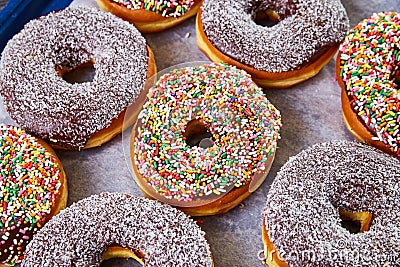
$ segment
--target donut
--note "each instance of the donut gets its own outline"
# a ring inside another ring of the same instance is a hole
[[[176,207],[193,216],[203,216],[224,213],[236,206],[258,188],[268,173],[275,156],[277,141],[280,137],[281,120],[280,113],[269,101],[258,86],[254,83],[246,72],[225,64],[212,64],[207,64],[177,68],[163,75],[149,91],[148,99],[140,113],[131,135],[131,160],[135,181],[147,197],[157,199]]]
[[[370,266],[398,266],[400,255],[399,245],[400,227],[400,200],[399,173],[400,163],[398,159],[367,145],[353,141],[329,141],[331,142],[317,144],[290,158],[278,173],[271,186],[263,214],[263,239],[265,247],[264,255],[269,266]]]
[[[0,231],[1,235],[0,246],[0,266],[11,266],[21,261],[26,246],[31,240],[34,235],[45,223],[66,206],[68,191],[66,175],[59,160],[51,147],[42,140],[38,138],[34,137],[18,127],[0,124],[0,188],[1,192],[0,203],[1,216],[0,219]]]
[[[151,77],[155,72],[154,56],[140,33],[130,24],[108,13],[89,8],[69,8],[43,16],[26,24],[23,30],[13,37],[6,45],[0,61],[0,93],[4,101],[6,109],[13,120],[24,129],[46,141],[57,148],[73,149],[78,150],[98,146],[110,140],[122,131],[125,111],[129,105],[141,105],[146,95],[144,88],[146,76]],[[95,70],[93,81],[69,83],[65,80],[63,75],[86,65],[92,65]],[[126,125],[134,123],[138,114],[132,114]]]
[[[179,266],[184,267],[196,266],[213,267],[211,251],[206,239],[205,234],[195,222],[182,212],[168,205],[155,201],[120,193],[101,193],[76,202],[49,221],[35,236],[28,246],[22,263],[24,267],[49,266],[100,266],[101,261],[112,258],[135,258],[145,266]]]
[[[172,27],[180,23],[197,14],[197,12],[201,4],[202,0],[179,0],[181,1],[173,0],[129,0],[96,0],[100,8],[134,24],[141,33],[149,33],[161,31]]]
[[[254,81],[263,87],[274,88],[285,88],[299,83],[314,76],[329,62],[336,52],[349,27],[346,11],[339,0],[316,0],[277,1],[217,0],[204,0],[197,16],[196,28],[197,42],[200,49],[214,62],[225,62],[245,70],[252,75]],[[258,25],[255,21],[260,15],[278,24],[271,27],[265,27]]]
[[[351,133],[358,139],[393,155],[400,156],[400,136],[399,132],[400,112],[399,94],[400,78],[400,14],[393,12],[373,14],[370,18],[361,21],[357,26],[350,30],[340,48],[336,62],[336,76],[341,89],[342,114],[346,126]]]

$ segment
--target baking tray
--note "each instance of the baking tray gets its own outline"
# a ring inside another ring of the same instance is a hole
[[[30,20],[41,15],[48,13],[54,10],[58,10],[64,8],[70,4],[73,0],[51,0],[53,1],[45,0],[9,0],[0,12],[0,52],[3,50],[8,40],[15,34]]]

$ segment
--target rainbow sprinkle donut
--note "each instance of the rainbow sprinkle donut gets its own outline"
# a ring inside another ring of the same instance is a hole
[[[104,10],[110,12],[119,17],[134,24],[140,32],[147,33],[160,31],[174,26],[195,15],[203,0],[96,0],[99,7]]]
[[[343,117],[348,128],[360,141],[364,141],[385,151],[400,156],[400,135],[399,131],[400,123],[399,83],[400,71],[400,15],[394,12],[387,12],[374,15],[362,21],[348,33],[341,47],[337,60],[337,73],[338,81],[342,88],[342,99]]]
[[[206,65],[176,69],[162,76],[150,90],[147,103],[143,107],[133,131],[131,147],[132,162],[136,180],[144,193],[149,196],[181,208],[192,215],[207,215],[225,212],[238,204],[260,185],[268,172],[274,157],[281,126],[280,113],[269,101],[246,72],[224,64]]]
[[[1,235],[0,244],[0,266],[7,265],[13,265],[21,261],[25,248],[37,231],[53,216],[66,206],[67,194],[67,181],[61,164],[51,148],[41,140],[34,137],[28,134],[23,130],[17,127],[0,124],[0,209],[1,213],[0,222],[0,231]]]
[[[156,14],[160,14],[165,17],[172,17],[176,18],[181,16],[185,14],[194,5],[195,1],[191,0],[171,1],[143,0],[110,0],[113,2],[132,10],[141,10],[139,9],[155,12]]]

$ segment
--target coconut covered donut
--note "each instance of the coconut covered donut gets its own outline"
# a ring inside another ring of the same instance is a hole
[[[98,4],[102,9],[110,12],[134,24],[140,31],[145,33],[156,32],[172,27],[197,14],[198,9],[201,4],[201,0],[123,0],[96,0]]]
[[[126,258],[133,257],[145,266],[172,266],[183,267],[196,266],[212,267],[213,263],[209,246],[205,238],[205,234],[195,222],[182,212],[167,205],[155,201],[119,193],[102,193],[82,200],[72,205],[53,218],[50,222],[45,225],[28,246],[22,266],[26,267],[49,266],[98,266],[102,260],[113,258]]]
[[[337,58],[336,73],[338,82],[342,89],[342,112],[345,124],[351,133],[358,139],[376,147],[388,153],[400,156],[400,135],[399,131],[400,119],[399,87],[400,83],[400,15],[394,12],[387,12],[373,15],[369,18],[362,21],[348,33],[341,47]]]
[[[145,99],[146,93],[140,94],[144,89],[146,76],[151,76],[155,71],[154,58],[144,39],[134,26],[108,13],[88,8],[69,8],[41,17],[26,24],[23,30],[12,38],[4,49],[0,63],[0,91],[9,114],[21,127],[59,148],[78,149],[99,146],[121,132],[126,108],[131,105],[140,105]],[[77,69],[83,65],[92,65],[96,72],[92,81],[69,83],[62,77],[73,69]],[[137,114],[133,114],[126,124],[135,122]]]
[[[263,215],[263,238],[268,266],[398,266],[400,255],[400,194],[399,177],[400,161],[376,149],[360,143],[345,141],[331,141],[331,142],[314,145],[288,160],[278,173],[271,187]],[[344,223],[352,220],[359,229],[345,228]]]
[[[324,65],[328,63],[336,52],[349,27],[346,11],[339,0],[305,0],[283,1],[259,0],[205,0],[198,14],[196,23],[197,41],[199,47],[213,62],[225,62],[239,67],[249,72],[257,83],[264,87],[284,88],[299,83],[316,75]],[[256,24],[255,20],[260,16],[278,23],[271,27],[264,27]]]
[[[32,237],[45,223],[66,206],[68,192],[67,179],[61,164],[51,147],[41,140],[28,134],[23,130],[17,127],[0,124],[0,189],[1,193],[0,202],[0,209],[1,213],[0,222],[0,266],[11,266],[21,261],[26,245],[31,241]]]
[[[206,64],[204,65],[176,69],[162,76],[150,90],[148,98],[133,129],[131,139],[131,159],[136,182],[146,195],[177,207],[189,214],[199,216],[227,212],[251,194],[263,181],[268,173],[274,158],[281,126],[280,113],[269,101],[246,72],[225,64]]]

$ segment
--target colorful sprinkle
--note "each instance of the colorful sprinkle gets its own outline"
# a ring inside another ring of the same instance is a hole
[[[110,0],[123,6],[129,9],[133,10],[137,10],[142,9],[154,12],[161,15],[165,17],[172,17],[176,18],[181,16],[185,14],[194,4],[194,0]]]
[[[362,21],[356,27],[349,31],[340,49],[341,54],[340,61],[340,75],[342,78],[353,109],[358,115],[360,119],[367,127],[374,137],[373,140],[378,140],[382,142],[400,157],[400,135],[398,129],[400,118],[400,105],[399,101],[400,95],[397,90],[399,89],[395,79],[400,79],[400,62],[399,58],[400,48],[399,44],[400,38],[400,15],[394,12],[386,12],[384,13],[375,14],[368,19]]]
[[[0,262],[13,265],[21,260],[23,251],[34,233],[43,225],[54,204],[56,196],[61,185],[60,178],[60,169],[56,162],[56,160],[43,146],[37,142],[35,138],[29,135],[24,131],[16,127],[0,124],[1,137],[0,138],[0,188],[1,192],[0,199],[0,206],[1,214],[0,221],[2,241],[0,241]]]
[[[246,72],[224,64],[210,64],[206,65],[176,69],[167,74],[163,75],[149,92],[149,100],[144,106],[139,116],[135,137],[133,152],[138,170],[151,186],[160,194],[167,198],[185,201],[191,201],[197,197],[222,194],[234,186],[238,187],[248,184],[256,174],[265,170],[265,165],[262,160],[274,153],[276,148],[281,126],[280,112],[273,106]],[[206,148],[195,146],[189,146],[186,142],[184,135],[188,123],[194,120],[200,120],[206,123],[213,142],[213,146]]]

